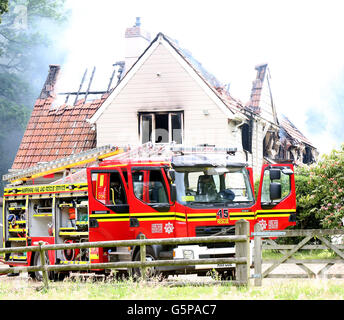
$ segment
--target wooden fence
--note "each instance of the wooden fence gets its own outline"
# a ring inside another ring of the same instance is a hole
[[[190,237],[182,238],[152,239],[142,238],[138,240],[105,241],[103,242],[84,242],[82,243],[46,245],[40,241],[38,246],[34,246],[0,249],[0,253],[36,252],[40,252],[41,266],[11,267],[1,269],[1,273],[42,272],[43,277],[44,287],[48,289],[49,283],[48,273],[52,271],[82,271],[100,269],[135,268],[141,268],[141,274],[144,280],[146,274],[145,270],[150,267],[167,266],[181,266],[211,264],[236,264],[236,281],[230,281],[234,284],[239,285],[247,285],[249,282],[250,258],[249,231],[249,223],[245,220],[239,220],[235,226],[235,235],[225,236]],[[51,250],[81,249],[115,247],[120,247],[122,246],[129,247],[140,246],[140,253],[141,261],[112,262],[100,263],[90,263],[79,265],[46,265],[45,252]],[[146,261],[146,246],[155,245],[178,245],[208,243],[219,243],[222,242],[235,242],[235,258],[213,258],[197,259],[163,260]]]
[[[344,274],[325,274],[326,271],[336,264],[344,264],[344,253],[340,250],[344,248],[344,245],[337,245],[325,238],[329,236],[344,236],[344,230],[322,229],[285,230],[281,231],[262,231],[259,224],[256,224],[252,234],[254,237],[254,272],[253,277],[255,286],[262,286],[262,279],[267,278],[310,278],[325,277],[330,278],[332,277],[343,278]],[[301,250],[316,250],[326,250],[330,249],[337,254],[338,258],[330,259],[294,259],[292,256],[297,252]],[[303,273],[294,273],[272,274],[273,269],[274,270],[283,264],[295,264],[305,272]],[[271,239],[277,237],[304,237],[299,243],[294,245],[278,245],[275,241]],[[279,259],[262,260],[262,250],[277,250],[284,255]],[[316,273],[309,268],[306,264],[324,264],[324,266]],[[262,271],[262,263],[272,264],[266,270]],[[313,243],[317,238],[323,244],[308,244],[312,239]],[[265,239],[264,244],[262,243],[262,239]]]

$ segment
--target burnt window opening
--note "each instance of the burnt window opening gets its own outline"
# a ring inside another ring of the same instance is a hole
[[[155,114],[155,143],[168,143],[169,141],[169,115],[167,114]]]
[[[312,151],[312,150],[309,146],[305,146],[305,149],[303,155],[303,163],[305,164],[309,164],[314,162]]]
[[[265,157],[269,157],[269,154],[267,148],[267,137],[265,136],[263,140],[263,156]]]
[[[180,145],[183,141],[183,112],[162,112],[150,113],[139,113],[138,117],[139,127],[139,132],[141,143],[153,142],[154,143],[168,143],[173,141]]]
[[[252,153],[252,120],[250,120],[249,124],[246,123],[242,125],[241,134],[242,132],[242,144],[243,150],[248,151],[246,152]]]
[[[289,151],[289,159],[294,161],[295,160],[293,152]]]
[[[278,155],[279,159],[284,160],[288,159],[287,158],[287,154],[285,153],[287,153],[283,146],[281,145],[280,144],[279,149]]]

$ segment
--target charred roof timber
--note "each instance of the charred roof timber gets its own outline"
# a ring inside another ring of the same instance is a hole
[[[81,80],[78,91],[66,92],[61,92],[57,94],[60,95],[66,95],[65,104],[67,104],[70,96],[75,94],[75,100],[73,105],[76,105],[80,95],[81,96],[84,95],[84,100],[83,104],[85,104],[89,95],[102,95],[110,92],[112,87],[113,80],[117,70],[118,73],[117,78],[118,79],[116,85],[120,82],[122,74],[124,69],[125,63],[124,61],[119,61],[114,64],[113,65],[114,69],[110,78],[107,88],[107,90],[95,91],[90,90],[91,86],[95,73],[96,67],[93,68],[93,71],[89,81],[88,87],[86,91],[81,91],[85,81],[88,70],[86,67],[86,69]]]

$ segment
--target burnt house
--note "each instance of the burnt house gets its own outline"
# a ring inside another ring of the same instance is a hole
[[[256,65],[257,75],[253,82],[249,103],[244,103],[231,95],[226,86],[222,84],[197,61],[188,50],[181,47],[178,42],[161,33],[151,41],[149,34],[142,29],[139,21],[125,31],[126,55],[124,61],[115,64],[114,72],[107,88],[103,91],[93,92],[91,88],[92,76],[86,90],[81,90],[84,76],[77,92],[55,93],[60,70],[59,66],[51,65],[48,76],[41,93],[35,104],[23,138],[11,170],[24,169],[42,162],[46,162],[105,145],[134,146],[150,141],[154,143],[169,143],[173,141],[178,144],[191,145],[209,144],[224,147],[236,147],[238,160],[247,161],[257,176],[263,163],[289,161],[308,163],[316,158],[316,148],[283,117],[278,115],[273,101],[268,64]],[[57,96],[65,98],[64,103],[57,103]],[[113,81],[117,71],[118,82]]]

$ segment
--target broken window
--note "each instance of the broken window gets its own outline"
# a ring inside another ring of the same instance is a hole
[[[250,120],[250,124],[245,123],[245,124],[242,125],[242,144],[243,150],[247,151],[251,153],[252,153],[252,123]]]
[[[139,113],[139,127],[140,139],[142,143],[146,143],[150,141],[156,143],[168,143],[173,141],[178,144],[182,144],[183,126],[183,112],[162,112],[160,113]]]
[[[155,143],[168,143],[169,141],[169,114],[155,114]]]

